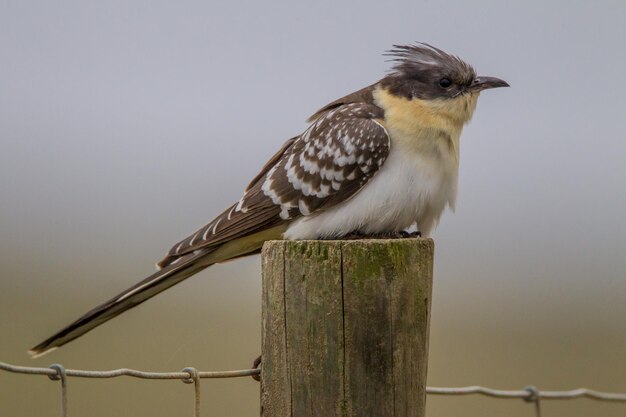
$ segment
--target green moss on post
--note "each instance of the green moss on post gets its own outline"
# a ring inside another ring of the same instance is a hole
[[[266,417],[318,417],[322,416],[355,417],[424,417],[430,303],[432,287],[433,243],[431,239],[397,239],[391,240],[316,241],[268,241],[263,248],[263,311],[261,416]]]

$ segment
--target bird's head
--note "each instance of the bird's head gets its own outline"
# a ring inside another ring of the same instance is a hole
[[[437,113],[463,123],[467,122],[472,116],[478,95],[483,90],[500,87],[509,87],[508,83],[498,78],[493,77],[477,76],[473,67],[457,57],[425,43],[404,46],[396,45],[387,53],[395,64],[388,76],[381,80],[381,86],[393,95],[412,101],[416,101]]]

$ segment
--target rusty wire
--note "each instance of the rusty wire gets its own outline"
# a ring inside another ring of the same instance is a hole
[[[65,369],[61,364],[54,364],[47,368],[19,366],[0,362],[0,370],[14,373],[36,375],[47,375],[52,381],[61,381],[61,417],[67,417],[67,377],[94,378],[111,378],[125,376],[143,379],[177,379],[188,384],[194,384],[194,417],[200,417],[200,378],[231,378],[253,376],[260,376],[261,369],[250,369],[226,371],[198,371],[192,367],[188,367],[178,372],[156,372],[142,371],[126,368],[104,371]],[[502,390],[479,386],[468,386],[466,387],[426,387],[426,393],[432,395],[482,395],[495,398],[516,399],[521,399],[535,404],[536,416],[541,417],[540,400],[564,400],[580,398],[586,398],[598,401],[617,402],[626,402],[626,393],[614,393],[602,392],[585,388],[580,388],[564,391],[541,391],[532,385],[520,390]]]

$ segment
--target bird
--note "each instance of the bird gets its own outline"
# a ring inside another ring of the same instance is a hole
[[[510,85],[502,79],[477,75],[473,67],[458,57],[426,43],[414,43],[406,45],[395,45],[385,53],[392,67],[379,81],[327,104],[312,115],[304,132],[287,140],[246,187],[240,199],[204,226],[172,247],[158,264],[156,272],[85,314],[29,351],[32,357],[40,356],[61,346],[208,267],[214,264],[261,252],[264,241],[279,239],[299,240],[320,239],[341,239],[349,236],[398,235],[414,227],[424,237],[429,237],[447,206],[454,210],[457,191],[461,133],[464,126],[472,118],[480,91]]]

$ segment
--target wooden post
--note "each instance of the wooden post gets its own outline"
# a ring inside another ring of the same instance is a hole
[[[431,239],[410,239],[386,240],[316,241],[270,241],[263,246],[263,265],[261,409],[261,417],[421,417],[425,416],[425,392],[434,246]]]

